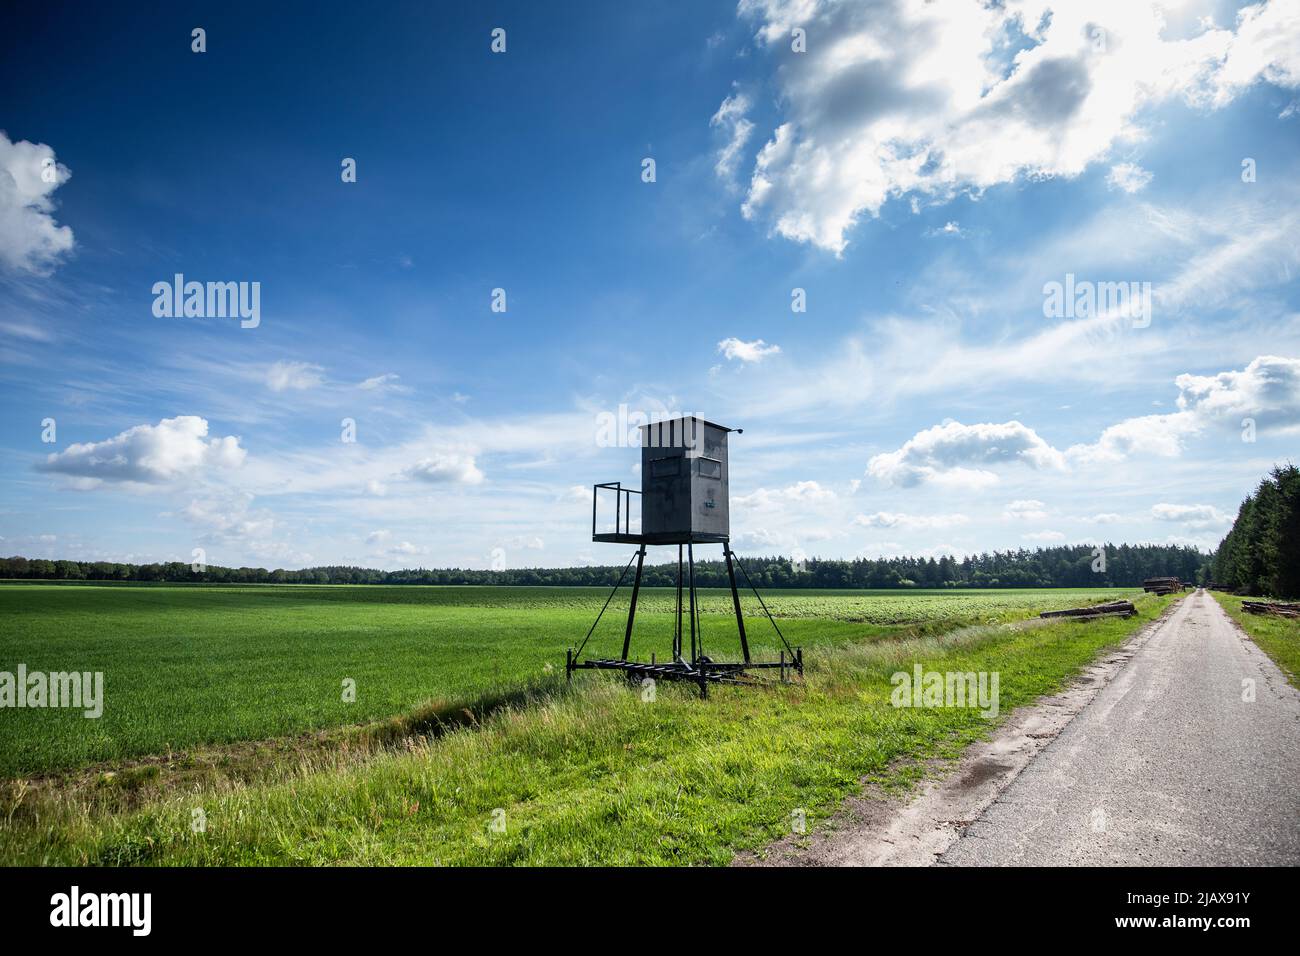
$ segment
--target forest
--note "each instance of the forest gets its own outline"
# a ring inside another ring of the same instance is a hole
[[[783,556],[744,557],[738,583],[744,587],[746,572],[756,587],[836,589],[1099,587],[1137,587],[1149,576],[1175,576],[1199,583],[1207,578],[1212,557],[1190,546],[1107,544],[1100,549],[1085,544],[986,553],[963,557],[898,557],[848,560],[809,559],[798,564]],[[529,568],[498,570],[416,568],[390,571],[350,566],[324,566],[297,570],[208,566],[200,572],[183,562],[136,564],[0,557],[0,578],[87,581],[217,583],[553,586],[611,585],[625,568],[622,564],[560,568]],[[727,587],[726,567],[722,560],[696,561],[696,582],[699,587]],[[646,586],[671,586],[676,582],[676,561],[669,564],[646,564],[643,581]]]
[[[1227,589],[1247,594],[1289,598],[1300,598],[1300,470],[1293,464],[1276,467],[1241,504],[1232,527],[1217,549],[1212,566],[1214,583]]]

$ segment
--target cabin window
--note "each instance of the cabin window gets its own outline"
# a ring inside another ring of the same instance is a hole
[[[664,478],[677,477],[680,473],[681,457],[667,457],[650,460],[650,478]]]
[[[720,480],[722,475],[722,465],[720,460],[702,457],[698,459],[698,472],[701,477]]]

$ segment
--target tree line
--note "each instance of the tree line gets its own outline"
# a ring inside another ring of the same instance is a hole
[[[902,557],[844,560],[811,559],[797,563],[783,556],[745,557],[742,562],[754,586],[766,588],[833,588],[856,589],[1079,587],[1132,587],[1153,576],[1176,576],[1188,581],[1204,582],[1214,558],[1186,545],[1107,545],[1100,547],[1073,545],[999,551],[963,557]],[[492,570],[419,568],[390,571],[348,566],[323,566],[297,570],[209,566],[199,572],[183,562],[139,564],[0,557],[0,578],[87,581],[209,583],[555,586],[610,586],[625,565]],[[728,587],[726,566],[722,560],[696,561],[697,587]],[[675,563],[646,565],[642,583],[647,586],[673,586],[678,571]],[[746,578],[738,571],[738,583],[744,588]]]
[[[1213,564],[1213,579],[1216,584],[1242,593],[1288,598],[1300,598],[1300,470],[1292,464],[1276,467],[1241,504],[1233,525],[1218,547]]]

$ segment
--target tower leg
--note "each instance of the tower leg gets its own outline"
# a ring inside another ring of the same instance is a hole
[[[691,648],[691,660],[693,665],[697,663],[699,655],[697,645],[697,621],[696,616],[697,612],[696,593],[693,558],[693,545],[688,543],[687,547],[689,574],[689,601]]]
[[[751,662],[751,658],[741,607],[732,558],[732,553],[728,544],[724,543],[724,551],[735,614],[737,621],[744,662],[747,664]]]
[[[673,646],[673,657],[675,661],[682,660],[682,609],[683,587],[683,548],[679,544],[679,557],[676,590],[676,613]]]
[[[643,544],[639,550],[637,557],[637,566],[631,598],[621,657],[622,661],[627,661],[630,649],[630,645],[643,569],[643,565],[646,554],[646,548]]]

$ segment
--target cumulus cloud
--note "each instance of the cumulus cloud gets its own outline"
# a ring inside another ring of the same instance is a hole
[[[1153,178],[1152,173],[1135,164],[1126,162],[1117,164],[1111,167],[1107,180],[1108,185],[1112,188],[1131,194],[1137,193],[1147,186]]]
[[[1151,516],[1157,520],[1180,523],[1195,531],[1225,526],[1230,523],[1231,518],[1213,506],[1204,504],[1192,505],[1182,505],[1166,503],[1158,503],[1151,508]]]
[[[74,237],[70,226],[55,224],[53,192],[71,177],[70,169],[57,162],[52,147],[25,141],[13,141],[0,129],[0,264],[12,272],[47,275],[74,246]]]
[[[1052,530],[1028,533],[1021,535],[1023,540],[1044,543],[1065,541],[1065,534],[1061,532]]]
[[[291,390],[306,390],[321,384],[323,368],[321,366],[299,361],[278,361],[269,367],[266,382],[271,391],[280,392]]]
[[[480,484],[484,479],[484,475],[478,467],[472,455],[456,452],[442,452],[418,461],[405,470],[404,477],[428,483]]]
[[[1044,503],[1034,499],[1024,499],[1010,502],[1005,506],[1002,516],[1007,519],[1038,520],[1047,516]]]
[[[719,342],[717,350],[728,359],[735,359],[745,363],[754,363],[761,362],[766,357],[780,352],[779,346],[766,344],[763,338],[748,342],[735,337],[729,337]]]
[[[1225,422],[1235,427],[1240,424],[1240,416],[1253,416],[1261,419],[1261,423],[1287,428],[1300,424],[1300,359],[1275,356],[1259,356],[1240,371],[1227,371],[1207,376],[1188,374],[1178,376],[1176,383],[1180,391],[1177,402],[1179,409],[1191,413],[1203,421]]]
[[[884,482],[905,487],[934,482],[980,487],[986,487],[997,482],[997,475],[987,470],[988,466],[1017,463],[1037,470],[1065,468],[1064,456],[1045,441],[1032,429],[1017,421],[967,425],[953,421],[927,429],[917,434],[896,451],[877,455],[870,459],[866,473]]]
[[[970,519],[965,515],[960,513],[927,515],[916,515],[901,513],[877,512],[870,515],[857,515],[853,520],[854,525],[871,528],[894,528],[908,530],[946,528],[967,523]]]
[[[936,202],[1022,178],[1077,175],[1108,156],[1115,144],[1141,137],[1141,110],[1176,95],[1206,107],[1222,106],[1259,79],[1290,88],[1300,83],[1300,18],[1290,0],[1273,0],[1242,9],[1235,30],[1204,25],[1193,37],[1171,37],[1160,0],[1094,0],[1085,4],[1052,0],[1008,0],[1004,3],[863,3],[846,0],[741,0],[739,13],[757,24],[758,39],[775,53],[799,61],[779,71],[777,80],[784,116],[758,154],[742,211],[748,219],[767,218],[778,235],[840,253],[847,243],[846,234],[863,215],[875,216],[888,199],[909,194]],[[796,25],[808,31],[807,53],[788,55],[790,33]]]
[[[55,159],[55,151],[43,143],[29,143],[24,138],[14,142],[0,129],[0,265],[13,272],[24,272],[42,276],[49,273],[73,247],[73,229],[55,223],[53,193],[72,177],[72,170]]]
[[[870,458],[866,474],[890,484],[906,487],[929,484],[970,489],[991,486],[999,480],[992,466],[1020,463],[1037,470],[1062,470],[1078,465],[1120,462],[1139,454],[1170,458],[1180,456],[1187,439],[1210,429],[1240,429],[1246,420],[1254,421],[1257,430],[1272,429],[1285,433],[1300,428],[1300,359],[1260,355],[1244,368],[1210,375],[1182,374],[1174,380],[1179,389],[1178,412],[1132,417],[1105,428],[1094,442],[1074,445],[1060,452],[1031,429],[1017,421],[968,425],[951,421],[920,432],[897,450]],[[1044,517],[1040,514],[1016,515],[1016,511],[1041,511],[1041,501],[1009,503],[1004,517]]]
[[[1112,463],[1122,461],[1137,453],[1166,457],[1175,457],[1181,453],[1184,439],[1199,430],[1199,422],[1189,412],[1142,416],[1128,419],[1106,428],[1094,443],[1071,446],[1065,454],[1073,462]]]
[[[1177,401],[1178,412],[1127,419],[1105,429],[1095,443],[1072,446],[1066,454],[1073,461],[1117,462],[1139,453],[1174,458],[1181,453],[1186,439],[1208,429],[1239,429],[1245,419],[1254,419],[1258,430],[1268,428],[1286,431],[1300,426],[1300,359],[1275,356],[1259,356],[1241,370],[1231,370],[1211,375],[1182,374],[1174,380],[1179,390]]]
[[[237,467],[243,463],[246,453],[235,436],[207,439],[209,424],[199,416],[180,416],[160,421],[157,425],[141,424],[104,441],[72,444],[64,451],[52,454],[38,467],[43,471],[70,476],[86,484],[105,482],[128,482],[156,484]]]
[[[760,510],[772,510],[781,508],[791,504],[827,501],[837,498],[835,492],[815,481],[800,481],[784,488],[774,489],[761,488],[750,494],[733,497],[732,502],[737,508]]]

